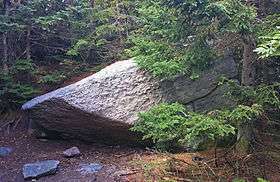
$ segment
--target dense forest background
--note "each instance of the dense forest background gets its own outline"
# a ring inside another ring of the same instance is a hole
[[[126,45],[127,38],[131,32],[136,26],[135,18],[133,14],[135,10],[135,3],[127,1],[52,1],[41,1],[0,1],[1,12],[0,25],[1,39],[0,47],[1,55],[1,90],[0,94],[1,106],[0,108],[1,112],[11,109],[15,109],[26,100],[31,98],[38,94],[55,88],[66,80],[83,72],[89,72],[99,70],[100,66],[122,59],[121,54]]]
[[[205,69],[213,59],[228,54],[235,56],[238,61],[245,57],[257,58],[252,52],[256,47],[256,43],[262,47],[258,49],[262,59],[270,58],[267,62],[261,61],[253,64],[257,66],[267,63],[277,64],[277,61],[271,63],[279,53],[278,43],[279,7],[278,1],[269,0],[263,1],[163,1],[133,1],[129,0],[101,1],[96,0],[88,1],[74,1],[70,0],[52,1],[33,0],[29,1],[19,0],[2,0],[0,4],[1,10],[1,24],[0,28],[1,36],[1,90],[0,94],[1,112],[10,109],[14,109],[27,100],[42,92],[55,88],[66,80],[83,72],[97,71],[104,65],[119,60],[134,56],[141,60],[139,64],[157,76],[164,77],[173,76],[181,72],[186,72],[194,78],[199,75],[199,71]],[[246,76],[243,73],[243,81],[247,83]],[[247,67],[252,70],[249,63]],[[247,73],[251,72],[242,70]]]
[[[227,84],[231,89],[229,95],[237,103],[235,107],[208,113],[187,112],[179,103],[159,105],[148,112],[140,114],[140,121],[133,130],[144,134],[146,138],[151,138],[161,149],[168,150],[171,142],[180,145],[187,143],[192,143],[203,137],[214,141],[232,135],[237,136],[236,148],[243,154],[263,148],[274,151],[280,149],[272,143],[279,140],[279,117],[280,101],[279,97],[280,65],[279,59],[280,53],[280,2],[276,0],[104,0],[0,0],[0,33],[1,37],[0,48],[1,67],[0,72],[0,113],[6,112],[20,108],[21,104],[37,95],[54,89],[71,82],[71,78],[94,73],[110,63],[128,58],[134,57],[140,67],[148,71],[154,76],[164,79],[168,79],[180,74],[185,74],[194,80],[198,78],[201,71],[207,70],[213,61],[226,56],[234,57],[239,66],[239,77],[233,81],[221,78],[221,84]],[[184,113],[192,117],[191,121],[177,113]],[[178,123],[174,123],[174,118],[179,119],[183,126],[178,127]],[[169,114],[161,117],[162,112]],[[164,123],[168,123],[168,127],[163,127]],[[270,145],[269,149],[262,147]],[[175,133],[173,128],[178,128]]]

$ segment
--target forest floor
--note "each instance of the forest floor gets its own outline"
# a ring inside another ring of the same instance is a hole
[[[111,146],[94,143],[88,144],[78,141],[52,140],[40,140],[28,134],[27,130],[22,127],[12,131],[9,134],[1,132],[0,137],[0,146],[10,147],[14,150],[10,155],[0,158],[0,182],[20,182],[24,181],[22,173],[22,168],[24,164],[47,160],[60,160],[59,169],[55,175],[48,176],[40,178],[36,181],[43,182],[91,182],[95,181],[100,182],[127,181],[145,181],[139,176],[137,176],[137,171],[134,167],[133,162],[141,156],[148,155],[150,153],[142,149],[125,146]],[[98,163],[103,167],[100,171],[93,174],[82,174],[78,169],[81,164]],[[80,156],[72,158],[66,158],[62,155],[63,151],[74,146],[79,148],[81,152]]]
[[[14,150],[10,155],[0,158],[0,182],[24,182],[22,171],[23,164],[46,160],[60,160],[59,168],[56,174],[40,178],[32,181],[45,182],[139,182],[144,182],[148,181],[155,182],[195,181],[232,181],[236,175],[236,171],[232,170],[230,165],[227,165],[225,161],[237,165],[236,157],[231,155],[225,156],[224,153],[218,151],[218,156],[219,160],[215,161],[215,155],[212,151],[193,153],[187,153],[169,154],[161,153],[148,149],[133,147],[116,145],[116,146],[105,145],[97,143],[86,143],[79,141],[51,140],[40,140],[29,134],[26,128],[21,126],[9,132],[9,134],[0,130],[0,146],[10,147]],[[280,181],[280,167],[271,163],[262,164],[257,162],[253,162],[254,165],[250,165],[250,169],[257,165],[255,170],[256,176],[262,176],[261,171],[265,168],[267,169],[265,175],[269,178],[271,182],[276,182]],[[97,163],[101,165],[102,169],[98,172],[90,174],[83,174],[78,169],[81,164]],[[62,155],[63,151],[76,145],[80,150],[82,154],[80,156],[72,158],[66,158]],[[251,176],[247,176],[248,181],[256,181],[255,178],[251,178]],[[248,166],[243,166],[243,170],[249,170]],[[240,162],[240,168],[245,164]],[[243,176],[246,176],[246,171]]]

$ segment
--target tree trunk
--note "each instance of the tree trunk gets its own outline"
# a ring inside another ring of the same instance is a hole
[[[253,86],[255,83],[255,68],[254,63],[255,65],[256,56],[254,52],[253,51],[255,50],[256,46],[255,40],[251,37],[253,36],[247,35],[249,36],[244,37],[243,42],[244,49],[243,56],[242,74],[242,78],[241,82],[243,86]]]
[[[8,73],[8,33],[7,31],[3,33],[3,69],[4,73]],[[5,16],[9,16],[9,12],[11,4],[9,0],[5,0],[3,1],[4,9],[4,14]]]
[[[256,56],[254,52],[256,45],[254,38],[250,35],[248,35],[243,37],[243,43],[244,49],[243,56],[242,75],[241,84],[244,86],[254,86],[255,82],[255,64]],[[238,139],[237,148],[238,152],[242,154],[246,154],[250,152],[252,144],[253,128],[253,127],[252,123],[248,122],[246,123],[240,124],[238,128]]]
[[[30,38],[31,34],[31,26],[29,25],[27,26],[27,30],[26,45],[26,59],[31,59],[31,36]]]
[[[95,34],[96,31],[96,27],[94,17],[94,12],[95,4],[95,0],[90,0],[91,12],[91,16],[92,16],[90,21],[91,25],[92,32]]]
[[[7,32],[3,33],[3,70],[5,74],[8,73],[8,50],[7,37],[7,33],[5,33]]]

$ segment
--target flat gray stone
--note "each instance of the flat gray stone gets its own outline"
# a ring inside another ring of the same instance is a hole
[[[13,152],[13,149],[10,147],[0,147],[0,157],[5,157],[9,155]]]
[[[68,157],[69,158],[81,155],[81,154],[80,150],[76,147],[73,147],[68,149],[63,152],[64,157]]]
[[[81,164],[79,169],[77,170],[81,172],[81,174],[85,175],[87,174],[91,174],[99,172],[103,167],[101,164],[95,163],[92,163],[88,164]]]
[[[38,162],[34,163],[26,164],[23,166],[23,173],[24,179],[37,178],[44,176],[51,175],[55,174],[58,168],[58,166],[60,162],[56,160],[47,160],[45,161]]]

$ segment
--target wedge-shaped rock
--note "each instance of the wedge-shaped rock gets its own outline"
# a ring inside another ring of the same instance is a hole
[[[55,174],[58,168],[59,162],[60,161],[52,160],[46,160],[48,161],[43,161],[34,163],[26,164],[23,167],[23,173],[24,179],[28,179],[37,178],[49,175]]]
[[[90,141],[98,139],[124,141],[137,139],[134,134],[129,131],[129,128],[137,121],[138,113],[149,109],[156,104],[163,102],[173,102],[177,101],[186,105],[191,105],[194,110],[204,110],[222,107],[226,104],[228,104],[227,100],[222,98],[223,93],[221,89],[217,89],[218,78],[221,76],[232,77],[236,76],[237,72],[236,65],[231,57],[214,63],[209,71],[205,71],[198,79],[192,80],[187,76],[182,75],[170,80],[159,80],[151,76],[146,72],[139,69],[133,59],[129,60],[117,62],[105,68],[99,72],[76,83],[54,91],[33,99],[22,106],[23,109],[27,111],[30,121],[35,124],[37,128],[45,130],[44,132],[53,131],[56,133],[61,133],[67,138],[78,138]]]

